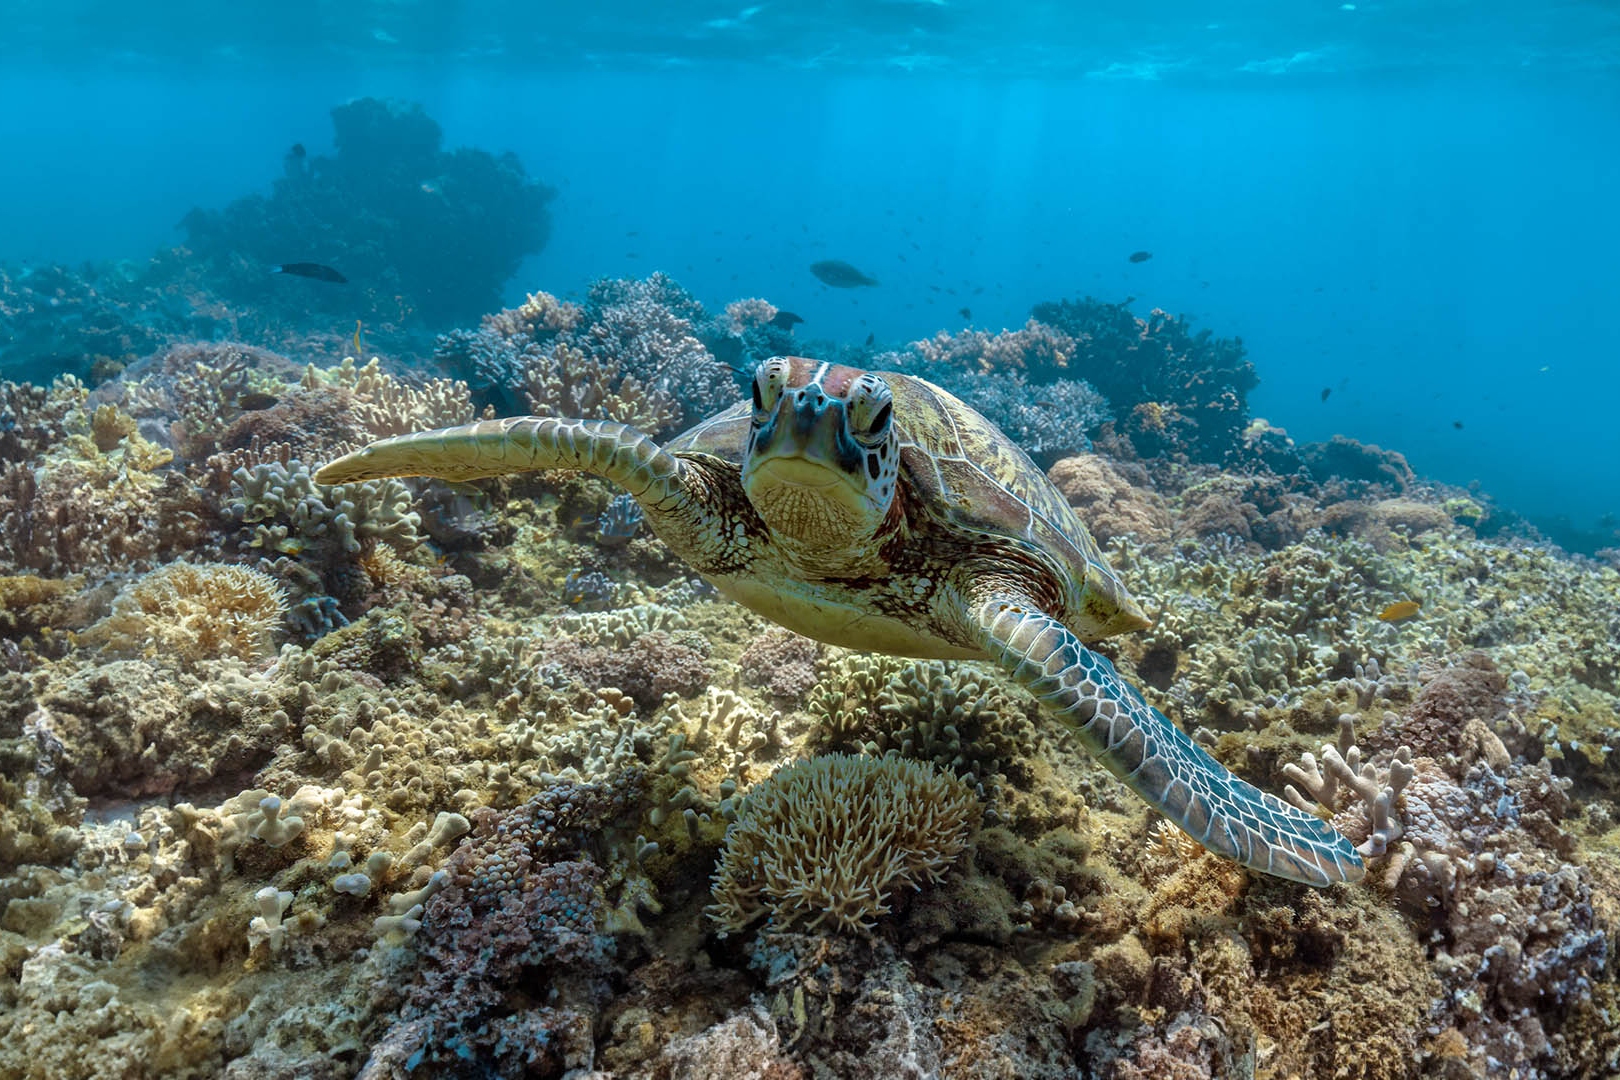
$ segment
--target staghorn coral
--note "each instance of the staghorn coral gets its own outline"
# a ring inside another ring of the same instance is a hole
[[[284,589],[268,574],[246,566],[173,562],[149,573],[129,585],[114,599],[111,612],[82,635],[81,641],[102,646],[111,654],[177,660],[185,666],[206,659],[229,657],[252,661],[270,656],[288,606]]]
[[[878,917],[889,913],[895,891],[939,880],[964,848],[979,815],[978,802],[968,787],[924,764],[894,757],[874,758],[834,754],[787,765],[750,790],[726,836],[712,890],[715,902],[707,912],[725,933],[743,931],[761,915],[769,915],[773,928],[832,926],[848,930],[872,928]]]

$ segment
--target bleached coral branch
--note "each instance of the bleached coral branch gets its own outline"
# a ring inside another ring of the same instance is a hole
[[[1415,775],[1410,748],[1403,746],[1397,749],[1388,767],[1381,770],[1371,762],[1362,763],[1360,749],[1354,742],[1354,717],[1348,713],[1339,717],[1340,730],[1337,745],[1323,745],[1320,766],[1314,755],[1305,753],[1300,765],[1284,765],[1284,774],[1295,783],[1286,787],[1285,794],[1291,803],[1308,812],[1315,810],[1312,801],[1336,812],[1341,784],[1366,805],[1371,826],[1368,838],[1356,848],[1366,858],[1382,857],[1403,834],[1402,820],[1393,808],[1402,791]],[[1299,784],[1311,798],[1306,798],[1294,784]]]

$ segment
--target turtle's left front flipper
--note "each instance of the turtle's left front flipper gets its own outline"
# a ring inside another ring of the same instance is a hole
[[[1032,608],[1023,597],[1000,595],[983,600],[973,608],[987,652],[1076,732],[1085,748],[1153,807],[1207,848],[1255,870],[1315,886],[1360,880],[1364,873],[1362,861],[1350,842],[1322,819],[1291,806],[1230,773],[1123,680],[1108,659],[1091,651],[1059,621]]]

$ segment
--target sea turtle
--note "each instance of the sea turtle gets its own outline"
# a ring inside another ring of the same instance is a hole
[[[798,357],[775,357],[758,366],[751,396],[662,446],[625,425],[603,421],[518,416],[384,439],[321,467],[316,482],[337,484],[387,476],[422,475],[457,481],[540,469],[576,469],[602,476],[627,490],[642,507],[647,525],[723,594],[791,630],[838,646],[910,657],[990,659],[1032,692],[1114,774],[1203,846],[1260,871],[1316,886],[1362,878],[1363,864],[1350,842],[1327,823],[1235,777],[1158,711],[1084,643],[1150,625],[1067,502],[1025,453],[978,413],[938,386],[905,374],[866,371]]]

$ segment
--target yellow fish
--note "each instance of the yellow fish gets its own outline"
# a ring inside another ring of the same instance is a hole
[[[353,338],[354,350],[354,357],[357,363],[363,362],[364,359],[363,354],[364,349],[363,342],[363,321],[356,319],[356,326]]]
[[[1378,619],[1388,622],[1397,622],[1412,618],[1420,612],[1422,606],[1421,602],[1412,600],[1404,600],[1389,605],[1378,614]]]

